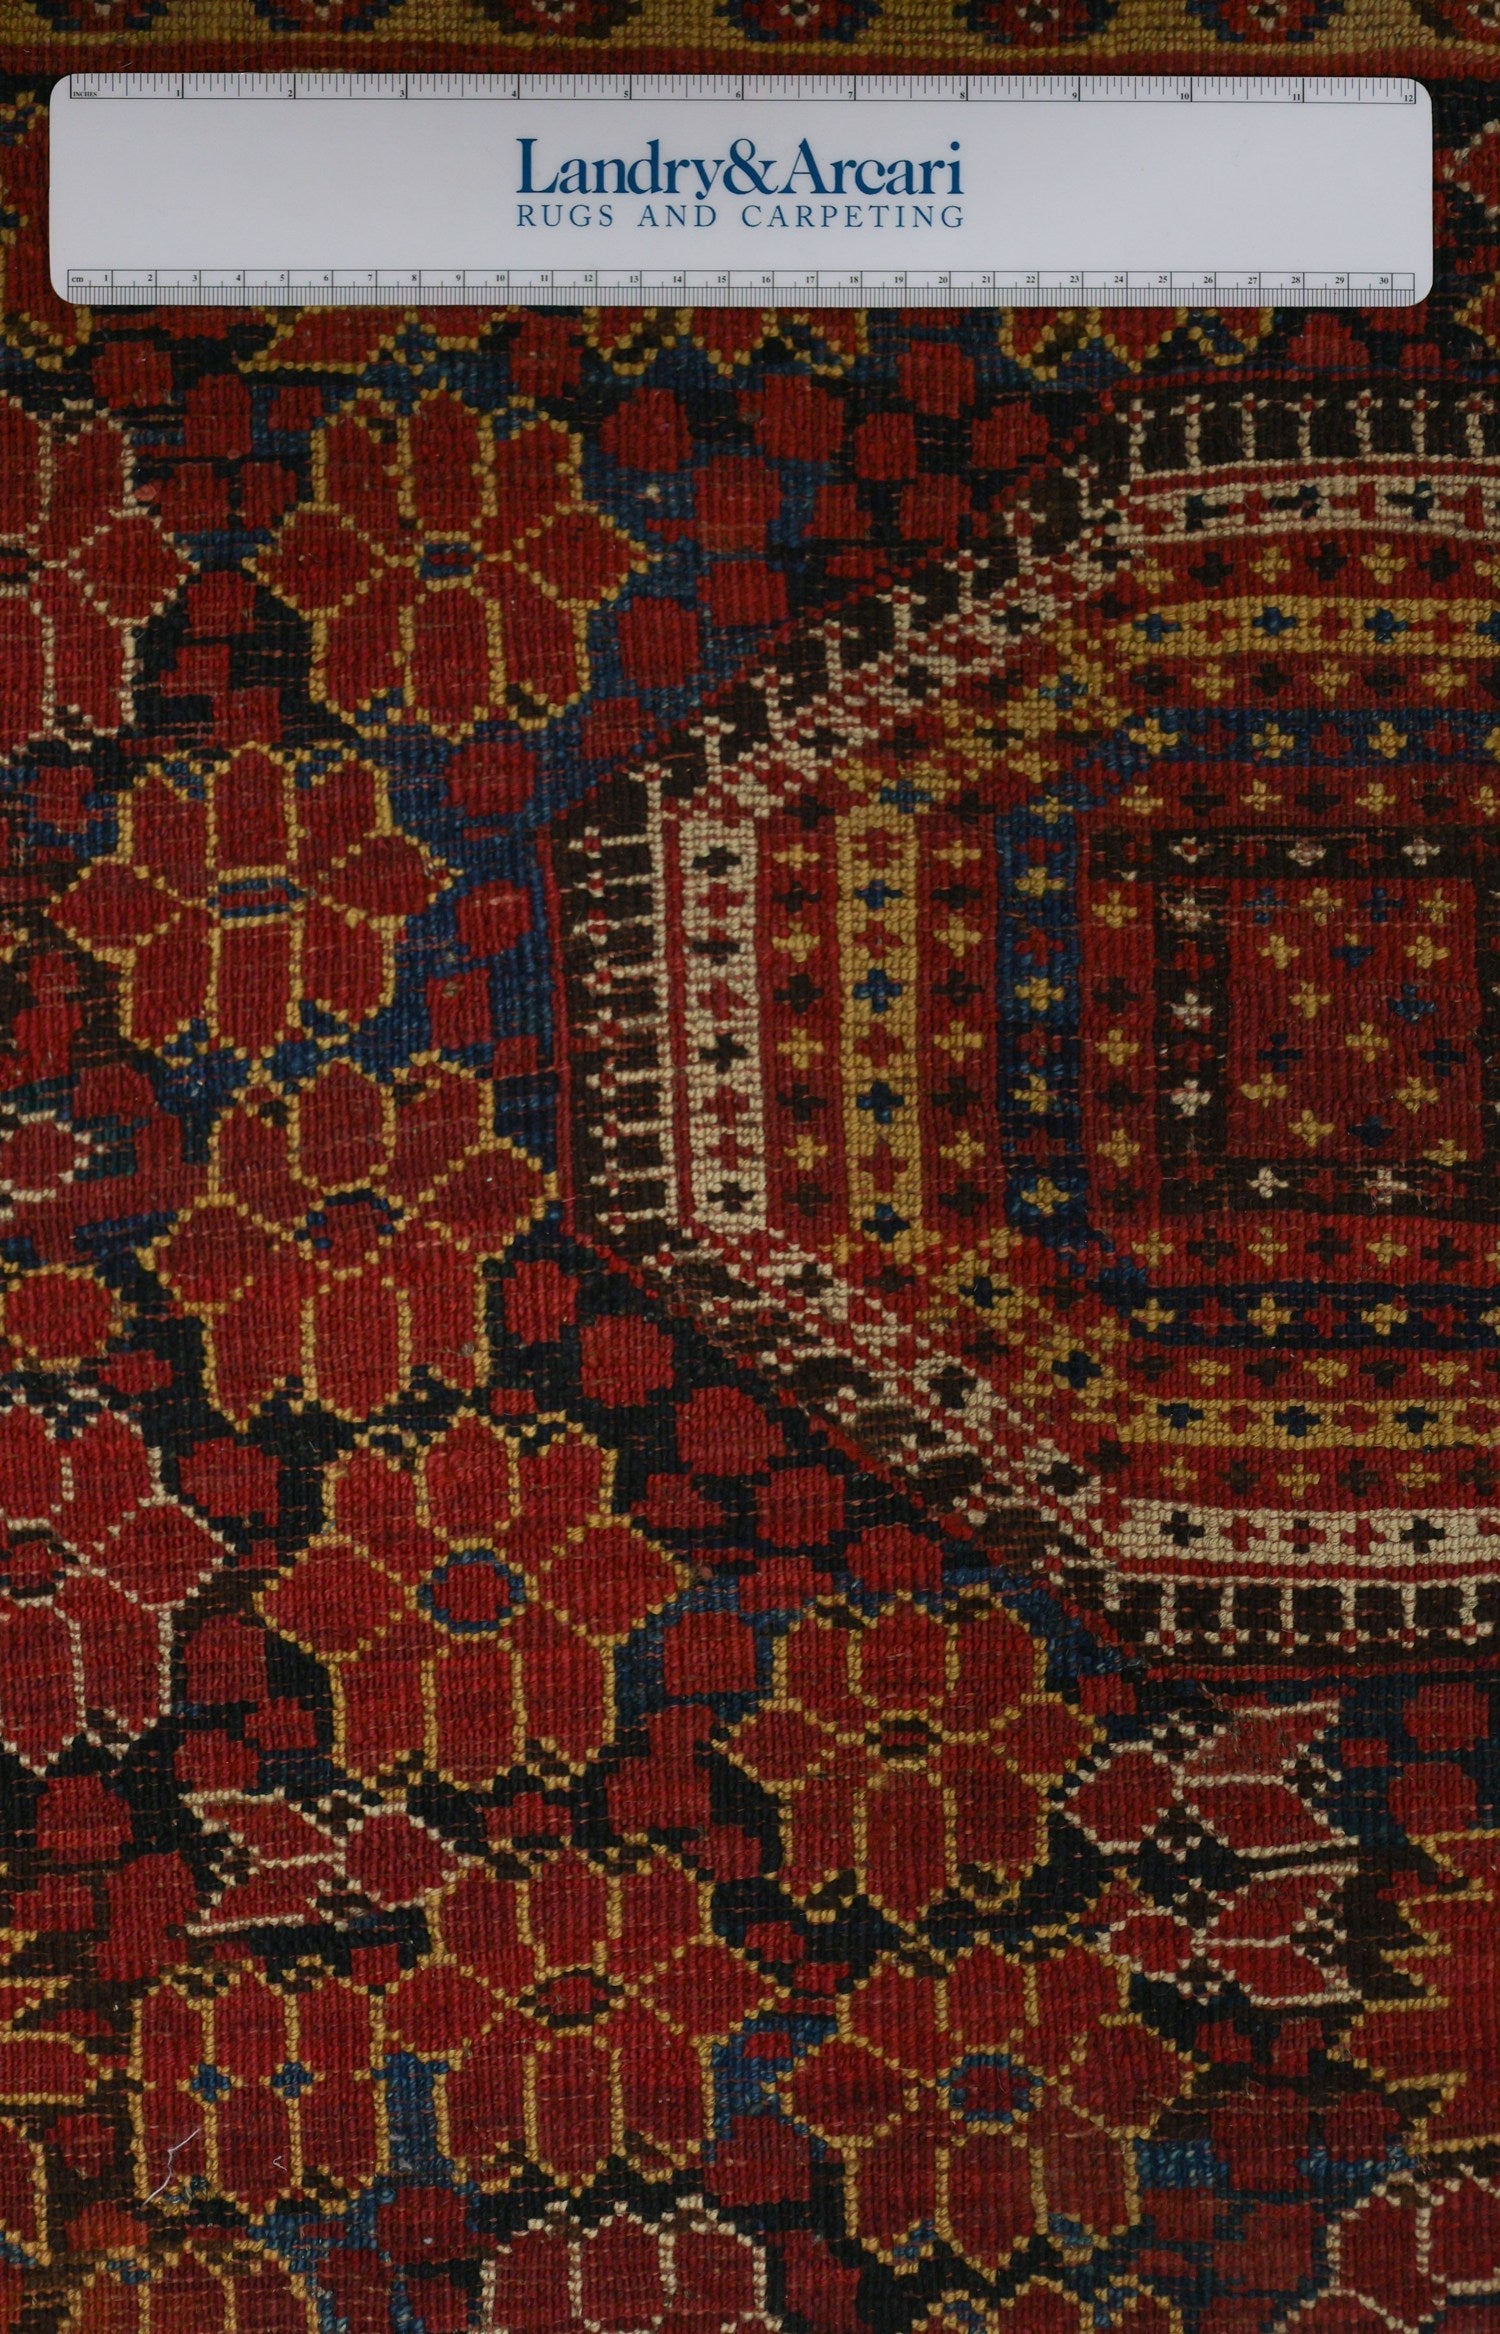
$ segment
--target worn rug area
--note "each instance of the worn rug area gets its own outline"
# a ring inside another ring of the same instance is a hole
[[[775,69],[1163,62],[1425,72],[1438,108],[1438,291],[1411,313],[74,312],[45,284],[45,93],[70,64],[642,62],[675,34],[661,10],[282,1],[7,0],[0,154],[0,2329],[48,2334],[1485,2334],[1500,2298],[1500,1736],[1500,1200],[1500,127],[1489,0],[1167,7],[738,0],[674,23],[713,60]]]

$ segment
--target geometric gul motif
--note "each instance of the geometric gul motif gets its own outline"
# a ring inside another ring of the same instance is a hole
[[[474,1788],[526,1758],[529,1745],[563,1772],[580,1766],[615,1733],[612,1649],[678,1591],[679,1570],[615,1513],[605,1455],[582,1435],[562,1435],[539,1450],[520,1445],[496,1426],[470,1418],[426,1446],[414,1471],[358,1449],[335,1470],[328,1491],[329,1528],[262,1595],[261,1608],[272,1627],[327,1663],[333,1680],[334,1746],[341,1765],[371,1782],[422,1765],[460,1787]]]
[[[1286,2321],[1299,2334],[1342,2334],[1348,2327],[1383,2325],[1400,2334],[1435,2325],[1453,2327],[1488,2318],[1500,2275],[1500,2200],[1491,2181],[1467,2177],[1452,2180],[1395,2182],[1364,2201],[1340,2221],[1330,2239],[1332,2278],[1324,2292]]]
[[[135,1043],[161,1047],[204,1024],[211,1043],[226,1043],[252,1058],[304,1033],[304,1005],[358,1027],[392,999],[396,942],[407,919],[430,907],[449,872],[443,862],[394,826],[385,776],[350,756],[324,756],[301,767],[282,754],[246,744],[197,768],[179,766],[141,781],[119,806],[119,839],[113,854],[91,862],[58,905],[58,920],[73,939],[119,969],[122,1028]]]
[[[164,606],[187,575],[188,566],[139,497],[128,440],[111,418],[94,412],[66,412],[57,424],[42,422],[9,395],[0,397],[0,707],[0,752],[13,752],[35,736],[111,734],[131,719],[139,631]]]
[[[855,1613],[838,1607],[814,1611],[796,1623],[779,1644],[776,1689],[730,1737],[729,1754],[774,1793],[783,1818],[786,1886],[803,1902],[859,1887],[890,1919],[912,1926],[940,1894],[965,1884],[996,1900],[1008,1894],[1045,1851],[1047,1796],[1090,1740],[1087,1724],[1073,1706],[1041,1686],[1042,1650],[1005,1612],[985,1601],[944,1622],[914,1606],[892,1607],[861,1628]]]
[[[566,2189],[583,2190],[623,2156],[642,2173],[659,2175],[699,2157],[712,2123],[713,2053],[736,2027],[774,2002],[777,1989],[712,1934],[706,1889],[660,1853],[612,1870],[565,1849],[515,1881],[473,1864],[424,1900],[432,1952],[373,1993],[329,1972],[278,1985],[232,1959],[167,1978],[144,1997],[137,2016],[136,2050],[143,2073],[139,2138],[143,2175],[155,2173],[179,2129],[197,2141],[179,2176],[208,2169],[214,2187],[255,2213],[309,2185],[350,2193],[399,2168],[400,2138],[380,2090],[397,2082],[435,2096],[448,2150],[461,2177],[503,2191],[527,2159]]]
[[[0,1477],[6,1489],[0,1528],[0,1741],[29,1768],[40,1774],[79,1734],[118,1752],[169,1707],[173,1620],[182,1605],[223,1563],[226,1546],[200,1518],[161,1489],[158,1462],[134,1425],[98,1409],[63,1440],[31,1406],[17,1401],[0,1413]]]
[[[406,413],[369,390],[316,432],[313,442],[313,499],[294,508],[255,567],[261,579],[313,624],[313,693],[347,721],[417,720],[447,739],[469,736],[476,722],[504,714],[526,723],[543,724],[589,687],[588,617],[646,563],[641,548],[582,498],[578,442],[562,425],[523,406],[513,414],[481,415],[446,389],[423,391]]]
[[[1066,2254],[1085,2254],[1139,2216],[1134,2144],[1182,2088],[1190,2065],[1125,2008],[1126,1967],[1076,1947],[1037,1963],[981,1945],[949,1964],[909,1969],[891,1961],[839,2007],[839,2032],[799,2065],[788,2086],[792,2106],[840,2152],[850,2226],[882,2252],[907,2253],[938,2228],[963,2259],[992,2271],[1038,2232],[1050,2232]]]
[[[412,1368],[427,1368],[460,1387],[479,1383],[487,1350],[482,1260],[501,1253],[543,1210],[546,1182],[529,1158],[493,1133],[493,1108],[484,1085],[455,1068],[433,1063],[384,1084],[345,1061],[333,1061],[307,1084],[285,1095],[268,1082],[249,1085],[215,1126],[205,1188],[152,1252],[170,1295],[203,1322],[207,1381],[223,1413],[242,1424],[289,1385],[343,1418],[363,1419],[394,1401]]]
[[[931,574],[772,656],[649,768],[590,801],[555,844],[573,1019],[573,1199],[583,1223],[695,1303],[702,1319],[970,1531],[1020,1531],[1156,1639],[1262,1652],[1495,1625],[1491,1531],[1500,1278],[1493,1214],[1496,732],[1484,689],[1497,613],[1485,553],[1500,473],[1434,429],[1423,455],[1363,470],[1356,445],[1298,454],[1293,417],[1225,395],[1193,425],[1141,398],[1020,506],[993,557]]]
[[[717,2334],[770,2334],[785,2322],[766,2302],[766,2262],[760,2249],[730,2222],[690,2207],[648,2230],[621,2211],[592,2227],[572,2223],[560,2210],[528,2228],[486,2278],[485,2301],[495,2325],[548,2325],[558,2334],[583,2334],[618,2311],[617,2295],[626,2292],[645,2334],[659,2334],[693,2316]]]

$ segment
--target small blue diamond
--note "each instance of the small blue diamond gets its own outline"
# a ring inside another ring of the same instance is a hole
[[[1159,1418],[1173,1431],[1182,1431],[1205,1416],[1203,1410],[1186,1402],[1176,1402],[1157,1405]]]
[[[861,1111],[871,1113],[881,1127],[889,1125],[898,1111],[905,1107],[905,1097],[891,1088],[885,1080],[879,1080],[857,1098],[857,1106]]]
[[[853,985],[853,995],[868,1004],[874,1013],[883,1014],[892,1002],[902,994],[903,984],[888,974],[883,966],[877,965]]]
[[[1278,1411],[1274,1414],[1275,1423],[1286,1433],[1295,1439],[1301,1439],[1315,1426],[1320,1423],[1321,1414],[1312,1412],[1299,1404],[1295,1404],[1284,1410]]]

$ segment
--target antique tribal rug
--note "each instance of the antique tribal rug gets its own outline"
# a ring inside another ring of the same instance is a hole
[[[1485,0],[468,0],[0,0],[0,2330],[14,2334],[1486,2334],[1500,2319],[1500,19]],[[1416,71],[1436,99],[1438,288],[1422,309],[1380,313],[92,312],[59,304],[45,276],[46,92],[76,66],[490,66]]]

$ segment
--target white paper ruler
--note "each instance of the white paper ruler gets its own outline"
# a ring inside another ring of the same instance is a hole
[[[772,306],[1403,306],[1425,297],[1432,279],[1431,102],[1418,83],[1395,78],[1061,76],[933,79],[289,74],[83,75],[60,82],[52,98],[51,266],[61,296],[96,305],[686,304]]]

